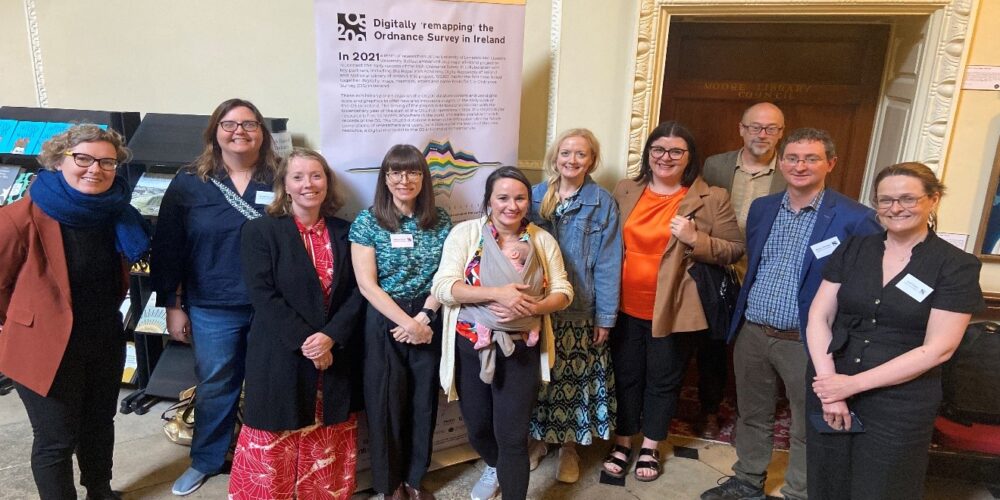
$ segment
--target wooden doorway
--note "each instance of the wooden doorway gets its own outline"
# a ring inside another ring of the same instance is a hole
[[[825,129],[832,135],[838,150],[838,164],[827,180],[828,186],[856,199],[862,190],[890,30],[887,24],[688,22],[680,19],[671,21],[659,121],[677,120],[691,128],[703,157],[742,147],[737,125],[744,109],[756,102],[772,101],[785,113],[786,131],[805,126]]]

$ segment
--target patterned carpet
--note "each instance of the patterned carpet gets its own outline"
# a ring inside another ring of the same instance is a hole
[[[698,393],[695,378],[688,376],[685,381],[685,385],[682,389],[677,414],[670,424],[670,434],[692,437],[700,437],[693,430],[699,411]],[[729,390],[721,405],[719,414],[721,431],[717,441],[731,444],[737,416],[734,390]],[[788,431],[790,424],[790,414],[787,401],[783,397],[778,403],[774,432],[774,449],[787,450],[789,445]]]

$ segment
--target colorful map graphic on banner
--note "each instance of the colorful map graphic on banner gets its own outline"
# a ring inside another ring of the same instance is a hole
[[[450,141],[430,141],[422,150],[430,170],[435,193],[439,197],[451,197],[457,184],[463,183],[472,179],[481,168],[496,168],[503,165],[499,162],[480,162],[473,153],[466,151],[454,151]],[[378,172],[378,167],[348,169],[352,173],[369,172],[374,174]]]

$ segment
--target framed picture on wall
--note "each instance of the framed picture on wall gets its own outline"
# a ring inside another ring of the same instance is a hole
[[[975,247],[975,253],[983,262],[1000,262],[1000,186],[998,182],[1000,178],[1000,140],[998,140],[997,149],[994,159],[986,197],[983,207],[982,216]]]

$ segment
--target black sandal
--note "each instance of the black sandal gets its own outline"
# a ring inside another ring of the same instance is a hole
[[[623,445],[615,444],[603,461],[604,466],[602,466],[603,472],[604,473],[611,477],[619,479],[623,478],[628,474],[628,470],[632,457],[632,449]],[[606,466],[608,463],[619,467],[620,471],[616,473],[609,470]],[[624,460],[614,456],[614,453],[620,453],[626,457]]]
[[[640,448],[639,456],[647,455],[653,457],[653,460],[639,460],[636,462],[634,475],[637,480],[643,482],[649,482],[654,481],[659,478],[661,471],[660,455],[659,455],[658,449]],[[641,469],[649,469],[654,471],[655,475],[639,475],[638,472]]]

